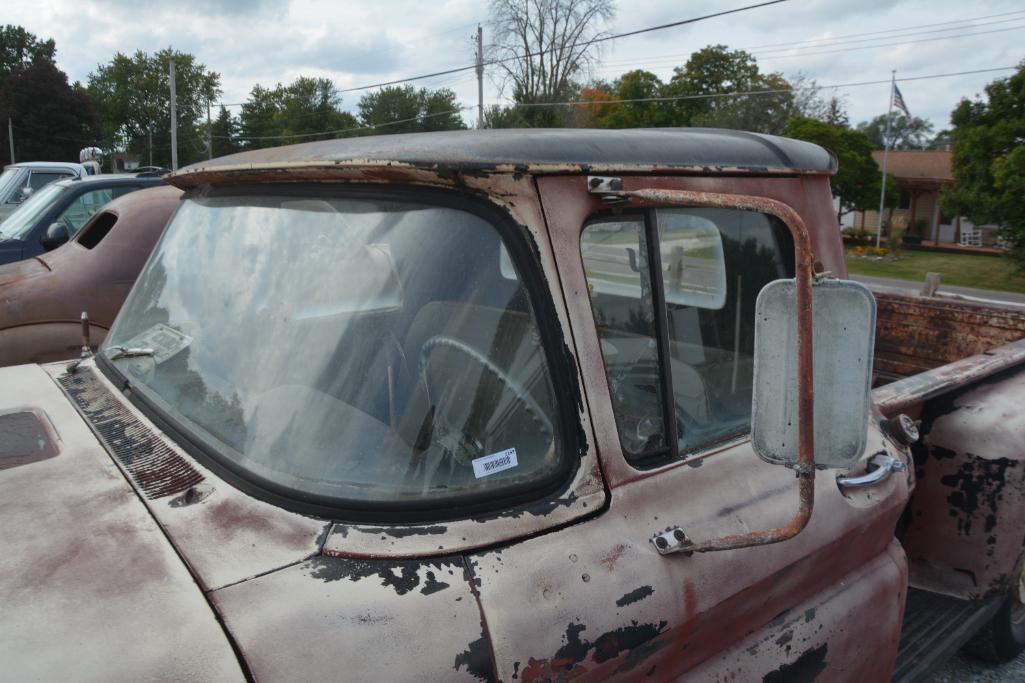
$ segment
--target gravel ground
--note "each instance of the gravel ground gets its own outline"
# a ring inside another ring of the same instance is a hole
[[[1012,662],[1002,665],[996,665],[973,658],[958,652],[938,670],[930,680],[933,683],[1022,683],[1025,679],[1025,652]]]

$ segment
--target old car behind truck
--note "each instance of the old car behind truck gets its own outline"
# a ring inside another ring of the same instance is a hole
[[[14,435],[0,471],[1,657],[15,677],[335,678],[385,680],[888,680],[895,672],[906,680],[922,675],[935,653],[980,632],[979,647],[1004,658],[1016,652],[1022,551],[1021,342],[914,374],[872,365],[877,306],[869,291],[848,281],[828,188],[836,159],[818,146],[771,136],[693,129],[638,131],[484,131],[338,140],[244,153],[186,168],[169,178],[184,198],[95,358],[73,363],[0,368],[0,425]],[[903,346],[885,306],[879,306],[880,358],[914,365],[943,328],[923,324],[919,346]]]

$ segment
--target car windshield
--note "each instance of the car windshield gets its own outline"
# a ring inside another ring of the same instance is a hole
[[[22,239],[34,228],[40,216],[50,209],[63,193],[68,189],[66,185],[58,183],[51,183],[36,192],[0,224],[0,232],[5,238]]]
[[[23,173],[23,169],[18,167],[9,167],[0,174],[0,201],[9,202],[17,197],[17,193],[21,189],[18,185]]]
[[[515,271],[503,273],[500,263],[507,244],[493,224],[480,215],[450,205],[447,197],[435,204],[376,196],[308,196],[210,196],[187,199],[166,231],[105,341],[103,355],[149,404],[181,428],[198,449],[260,489],[304,503],[349,508],[447,507],[454,502],[491,501],[537,489],[566,471],[553,383],[521,268],[531,252],[520,234],[509,241],[522,245]]]

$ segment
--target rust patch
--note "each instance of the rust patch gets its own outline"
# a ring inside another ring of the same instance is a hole
[[[609,572],[613,571],[617,562],[626,550],[626,546],[622,544],[618,545],[600,559],[600,563],[606,567]]]
[[[651,654],[665,645],[670,641],[652,642],[667,629],[667,621],[661,621],[657,624],[632,622],[628,625],[606,632],[593,641],[582,640],[580,636],[586,629],[586,625],[575,623],[568,624],[564,638],[566,643],[551,658],[545,659],[530,658],[522,674],[524,683],[533,683],[567,681],[587,673],[589,669],[584,664],[591,656],[596,664],[601,664],[612,660],[625,653],[629,653],[616,672],[627,671],[639,665]]]
[[[107,450],[120,463],[131,479],[147,498],[155,499],[180,493],[204,480],[203,476],[143,423],[110,392],[95,375],[93,369],[85,368],[74,374],[62,374],[57,380],[97,434]]]

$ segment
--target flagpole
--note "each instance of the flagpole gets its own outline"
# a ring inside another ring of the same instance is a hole
[[[885,130],[883,138],[884,142],[884,150],[881,185],[880,204],[877,221],[877,228],[876,247],[879,248],[881,243],[881,235],[882,221],[885,201],[886,179],[888,164],[889,138],[895,88],[895,69],[891,73],[891,88]]]

